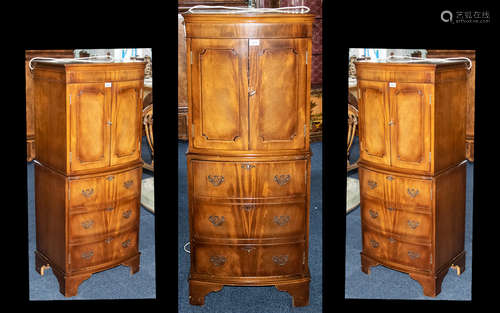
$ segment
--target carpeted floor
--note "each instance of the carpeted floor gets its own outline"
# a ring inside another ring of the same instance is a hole
[[[311,183],[309,265],[311,274],[310,293],[310,305],[304,307],[292,308],[292,299],[288,293],[279,291],[274,287],[241,287],[225,286],[221,291],[209,293],[205,298],[205,305],[200,307],[189,304],[188,279],[190,260],[190,255],[184,251],[183,247],[189,240],[188,211],[186,165],[185,153],[187,149],[187,143],[179,141],[178,148],[178,213],[179,245],[178,263],[179,267],[178,284],[178,312],[216,312],[220,313],[227,312],[244,312],[248,313],[257,312],[261,313],[266,312],[322,312],[322,254],[321,250],[322,244],[322,143],[311,143],[311,149],[313,153],[311,164]]]
[[[36,246],[34,192],[34,162],[29,162],[27,166],[29,242],[28,246],[29,270],[29,300],[56,300],[133,299],[156,298],[155,267],[155,232],[154,215],[141,206],[139,242],[139,250],[141,254],[140,271],[131,276],[128,267],[120,266],[94,274],[87,280],[80,284],[77,296],[69,298],[64,297],[59,291],[59,284],[51,269],[45,270],[44,277],[36,272],[34,262],[34,253]],[[142,156],[145,161],[150,161],[150,156],[145,138],[143,139]],[[143,178],[152,176],[152,172],[144,171]]]
[[[345,267],[345,298],[360,299],[399,299],[422,300],[471,300],[472,256],[472,231],[473,175],[474,167],[473,163],[467,163],[466,203],[466,231],[465,236],[466,270],[458,277],[456,271],[451,268],[443,280],[441,293],[435,298],[423,296],[421,285],[406,274],[380,266],[372,267],[370,275],[366,275],[361,271],[360,254],[362,247],[360,212],[359,206],[346,215],[346,244]],[[359,146],[356,138],[353,149],[353,158],[356,159],[359,155]],[[350,177],[357,177],[357,170],[349,173]]]

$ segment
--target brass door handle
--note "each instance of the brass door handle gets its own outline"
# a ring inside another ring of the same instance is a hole
[[[218,217],[220,216],[211,216],[207,219],[215,226],[219,226],[225,221],[224,216]]]
[[[215,266],[220,266],[224,265],[226,261],[226,257],[222,256],[211,256],[209,260]]]
[[[281,266],[285,265],[288,261],[288,255],[277,255],[272,257],[273,262],[280,266]]]

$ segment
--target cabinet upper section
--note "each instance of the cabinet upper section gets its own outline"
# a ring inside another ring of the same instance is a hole
[[[183,14],[185,22],[187,38],[263,38],[312,38],[312,25],[314,18],[314,14],[274,14],[270,13],[258,14],[190,14]]]

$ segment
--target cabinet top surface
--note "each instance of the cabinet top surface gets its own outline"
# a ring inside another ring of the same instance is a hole
[[[109,61],[91,61],[75,59],[52,59],[48,60],[40,59],[38,60],[36,59],[32,62],[37,65],[50,66],[60,66],[64,67],[73,66],[93,66],[97,67],[102,66],[128,66],[133,65],[142,66],[146,65],[144,61],[127,61],[127,62],[111,60]]]
[[[217,10],[215,9],[210,11],[215,13],[186,13],[182,14],[186,22],[188,23],[192,21],[223,21],[232,22],[238,20],[246,22],[251,22],[253,21],[258,22],[262,21],[271,22],[275,21],[280,23],[284,21],[288,22],[299,21],[303,22],[306,21],[313,21],[315,16],[316,15],[311,14],[293,13],[229,13],[224,10]]]
[[[434,67],[455,65],[464,64],[468,62],[466,59],[455,59],[451,60],[437,59],[425,58],[427,59],[417,59],[395,58],[391,58],[389,59],[383,59],[375,61],[355,61],[354,63],[357,65],[362,65],[362,64],[378,66],[378,65],[385,66],[383,65],[392,66],[396,65],[410,66],[414,66],[429,65]]]

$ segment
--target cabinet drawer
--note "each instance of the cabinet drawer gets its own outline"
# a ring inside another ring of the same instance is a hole
[[[85,206],[91,206],[108,202],[128,197],[135,197],[140,195],[141,175],[142,168],[138,168],[132,170],[116,174],[110,174],[87,178],[82,178],[69,181],[69,192],[70,206],[72,207]]]
[[[432,225],[431,214],[419,213],[386,206],[383,201],[375,199],[363,198],[362,197],[361,204],[363,224],[382,231],[393,233],[415,240],[429,242],[431,241]]]
[[[409,205],[421,208],[431,208],[431,194],[432,182],[431,180],[415,179],[403,177],[395,177],[395,180],[393,182],[393,186],[395,189],[395,202],[405,205]]]
[[[194,272],[220,276],[242,277],[287,275],[303,273],[305,257],[304,243],[276,245],[224,245],[202,244],[198,243],[193,246],[192,254],[194,262],[193,266]]]
[[[360,191],[362,195],[367,195],[379,199],[384,200],[385,193],[384,188],[385,185],[386,175],[382,174],[362,168],[359,168]]]
[[[264,239],[290,237],[303,237],[305,233],[305,203],[249,204],[237,204],[197,201],[193,207],[193,216],[197,217],[193,219],[193,235],[196,237],[215,238],[254,239]]]
[[[430,246],[411,243],[407,242],[403,242],[396,238],[373,231],[364,229],[363,234],[363,252],[370,256],[380,260],[389,261],[411,268],[423,270],[430,270],[432,262]]]
[[[112,262],[131,257],[138,253],[138,229],[121,234],[108,236],[99,241],[90,243],[70,246],[69,251],[69,260],[68,260],[70,271],[72,271],[103,264],[107,262]]]
[[[69,241],[72,242],[84,239],[86,237],[101,236],[107,233],[114,232],[133,227],[139,221],[139,200],[137,197],[132,199],[117,201],[115,204],[106,206],[96,206],[87,212],[83,213],[70,214],[69,219]]]
[[[274,162],[219,162],[191,160],[195,196],[235,198],[262,197],[276,197],[304,195],[306,190],[306,160]]]

